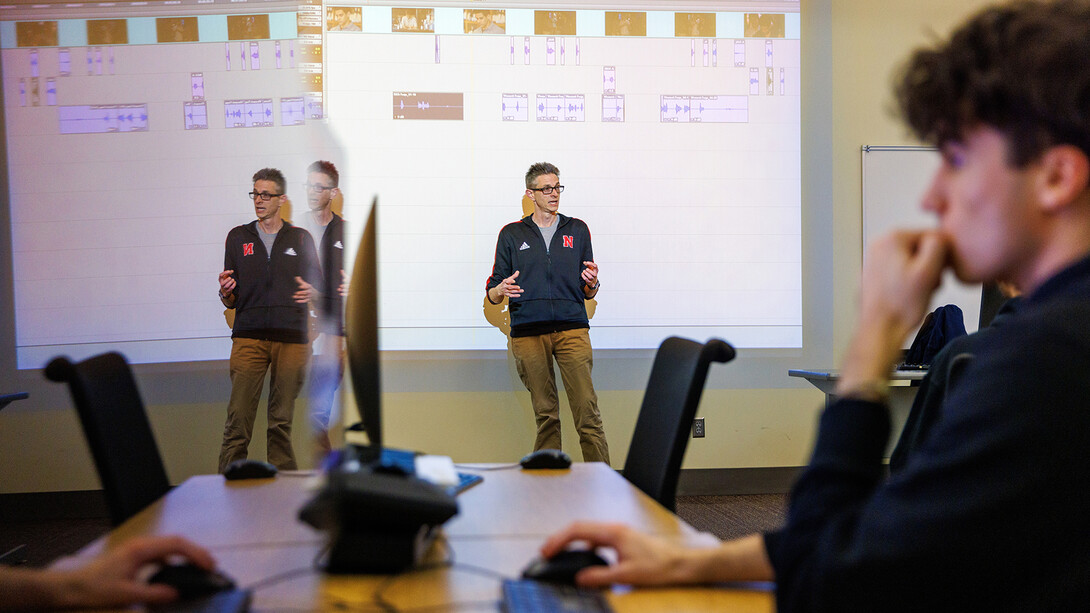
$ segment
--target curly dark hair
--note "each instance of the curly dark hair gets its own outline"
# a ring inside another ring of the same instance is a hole
[[[1007,136],[1010,164],[1022,168],[1050,147],[1063,144],[1076,146],[1090,157],[1090,32],[1090,0],[1062,0],[1055,2],[1020,0],[983,10],[953,33],[948,42],[915,51],[897,79],[896,96],[904,120],[921,140],[940,146],[949,141],[963,140],[967,131],[979,124],[992,126]]]
[[[280,170],[273,168],[264,168],[254,173],[252,180],[255,183],[260,180],[272,181],[277,184],[277,190],[283,194],[286,190],[287,183],[283,174]]]

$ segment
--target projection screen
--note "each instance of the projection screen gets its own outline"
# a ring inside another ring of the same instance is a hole
[[[8,163],[17,361],[19,368],[38,368],[59,352],[78,358],[108,349],[122,350],[134,363],[224,359],[230,352],[230,316],[215,297],[227,231],[255,218],[248,193],[253,172],[269,165],[285,171],[295,216],[305,209],[305,167],[316,159],[330,159],[340,168],[349,257],[373,194],[379,198],[382,349],[395,350],[505,350],[506,310],[488,305],[483,294],[500,227],[527,214],[522,175],[533,162],[550,161],[561,169],[561,212],[588,222],[603,289],[588,306],[595,349],[654,348],[665,336],[722,337],[743,348],[802,347],[800,23],[798,2],[476,2],[302,3],[167,0],[163,1],[0,6],[0,37]]]

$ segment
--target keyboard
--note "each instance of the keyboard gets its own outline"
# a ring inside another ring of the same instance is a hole
[[[420,453],[408,450],[383,448],[381,454],[379,463],[385,465],[391,465],[399,467],[407,474],[415,474],[415,458]],[[446,486],[445,489],[448,494],[454,496],[483,481],[483,477],[476,474],[457,472],[458,483]]]
[[[148,610],[157,613],[245,613],[249,611],[252,597],[252,590],[244,590],[235,588],[221,591],[208,596],[196,598],[181,600],[166,604],[148,608]]]
[[[502,587],[502,610],[508,613],[564,613],[568,612],[611,613],[612,609],[601,592],[577,588],[573,586],[530,580],[509,580],[504,581]]]

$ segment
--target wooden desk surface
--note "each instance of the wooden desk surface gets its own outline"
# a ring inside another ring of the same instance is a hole
[[[399,608],[434,607],[438,610],[491,611],[499,610],[499,584],[502,577],[515,577],[536,555],[544,537],[577,519],[618,521],[692,546],[715,545],[715,538],[697,531],[630,485],[617,473],[603,463],[577,463],[568,471],[521,471],[517,469],[482,471],[485,481],[458,496],[460,513],[444,526],[445,543],[433,547],[424,566],[453,558],[453,564],[408,572],[396,577],[381,575],[328,576],[316,570],[313,563],[325,547],[326,536],[297,520],[297,511],[311,496],[312,477],[288,472],[273,479],[227,482],[220,475],[195,476],[106,536],[78,552],[76,560],[97,554],[104,548],[142,534],[181,534],[212,550],[222,570],[236,579],[241,587],[255,587],[253,610],[377,610],[375,592]],[[768,585],[707,588],[648,589],[614,588],[608,596],[616,611],[724,610],[769,613],[776,607]]]

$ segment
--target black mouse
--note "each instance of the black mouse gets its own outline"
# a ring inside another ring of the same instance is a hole
[[[217,571],[209,571],[193,564],[186,563],[175,565],[164,565],[148,579],[148,583],[158,583],[173,586],[179,593],[179,597],[184,600],[197,598],[210,595],[224,590],[233,589],[235,585],[234,581],[225,575]]]
[[[576,573],[586,567],[597,565],[607,565],[608,562],[592,550],[587,549],[563,550],[551,558],[536,558],[523,570],[522,577],[526,579],[574,585]]]
[[[520,460],[521,467],[525,469],[565,469],[571,466],[572,461],[569,455],[562,450],[554,449],[541,449],[527,455]]]
[[[269,478],[274,477],[278,471],[276,467],[269,463],[257,460],[249,459],[241,459],[230,463],[224,471],[224,477],[229,480]]]

